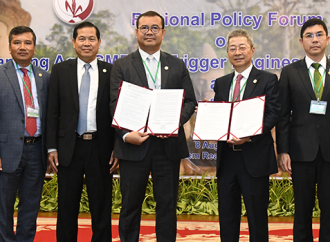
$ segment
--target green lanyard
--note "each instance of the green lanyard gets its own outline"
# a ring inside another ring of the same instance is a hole
[[[157,68],[156,73],[154,78],[150,71],[147,65],[143,59],[142,59],[144,64],[148,71],[150,75],[155,86],[156,89],[156,81],[159,69],[160,63],[160,59],[159,59]]]
[[[240,95],[242,91],[245,87],[247,82],[247,79],[244,84],[240,90],[239,94],[237,96],[234,101],[233,100],[233,94],[234,92],[233,87],[234,77],[231,83],[231,102],[234,102],[235,102]]]
[[[33,98],[31,92],[27,86],[24,80],[23,76],[20,75],[23,83],[30,97],[31,101],[31,105],[33,108]],[[29,66],[30,70],[29,76],[30,74],[30,79],[31,81],[31,76],[32,70],[31,65],[32,67],[31,63]],[[17,70],[21,71],[19,68],[17,62],[16,64]],[[32,82],[31,85],[32,87]]]
[[[320,89],[321,89],[321,85],[323,85],[323,82],[326,70],[325,69],[322,77],[318,88],[315,86],[314,79],[311,74],[310,70],[308,70],[309,72],[310,78],[311,78],[314,89],[314,91],[315,89],[319,97]],[[314,73],[316,70],[315,68]]]

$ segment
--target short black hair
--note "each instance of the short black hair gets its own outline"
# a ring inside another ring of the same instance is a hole
[[[308,27],[311,27],[317,25],[321,25],[324,29],[325,33],[326,31],[326,36],[328,36],[328,30],[326,24],[321,19],[317,18],[312,18],[308,20],[303,24],[303,25],[301,29],[300,36],[302,39],[303,37],[303,35],[305,31]]]
[[[136,28],[140,27],[139,26],[139,21],[141,17],[152,17],[157,16],[161,18],[162,23],[162,27],[164,30],[165,24],[164,25],[164,20],[163,16],[162,16],[158,13],[154,11],[148,11],[144,13],[143,13],[140,15],[139,16],[136,21]]]
[[[100,39],[100,32],[98,28],[93,24],[91,22],[85,21],[87,22],[83,22],[75,26],[73,33],[73,39],[76,39],[78,34],[78,29],[81,29],[87,27],[94,27],[96,31],[96,35],[98,40]]]
[[[14,34],[15,35],[19,35],[25,33],[32,33],[33,37],[33,41],[35,46],[36,44],[36,36],[34,32],[30,27],[24,26],[17,26],[12,29],[11,30],[9,34],[9,45],[11,42]]]

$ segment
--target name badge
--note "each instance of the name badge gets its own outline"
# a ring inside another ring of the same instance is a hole
[[[311,102],[310,109],[309,113],[316,114],[325,115],[326,113],[327,101],[320,101],[312,100]]]
[[[36,118],[40,117],[39,116],[39,111],[40,110],[36,109],[30,107],[27,107],[27,117]]]

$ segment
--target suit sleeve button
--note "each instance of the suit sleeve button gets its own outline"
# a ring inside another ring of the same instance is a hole
[[[24,119],[20,120],[23,122],[21,123],[24,123]]]
[[[20,140],[23,140],[23,137],[20,137]]]

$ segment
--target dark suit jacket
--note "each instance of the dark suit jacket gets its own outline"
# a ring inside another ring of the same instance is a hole
[[[78,125],[79,107],[78,85],[77,76],[77,59],[72,59],[60,63],[53,66],[50,79],[49,96],[47,122],[47,149],[55,148],[58,152],[59,163],[64,166],[68,166],[72,158],[74,150],[76,138],[76,130]],[[98,61],[99,79],[99,84],[97,98],[96,116],[97,132],[97,140],[101,159],[104,164],[109,163],[110,158],[113,147],[113,142],[114,132],[110,125],[111,123],[111,118],[109,110],[110,96],[109,92],[110,86],[110,76],[112,65],[102,61]]]
[[[15,68],[12,61],[10,61],[4,65],[0,65],[0,155],[2,162],[3,172],[7,172],[10,173],[16,170],[20,162],[24,145],[25,119],[24,106],[21,92]],[[42,133],[43,159],[44,168],[46,171],[47,163],[46,138],[46,112],[49,77],[49,73],[33,65],[33,71],[37,88],[39,111],[41,122]]]
[[[245,165],[250,175],[254,177],[267,176],[278,172],[274,148],[274,142],[271,134],[271,130],[277,123],[280,110],[280,106],[278,98],[279,94],[278,89],[278,79],[276,75],[268,72],[259,70],[253,67],[249,76],[244,92],[243,99],[250,98],[266,94],[265,112],[263,126],[263,134],[251,137],[252,142],[247,142],[243,144],[242,153]],[[220,78],[216,79],[214,88],[215,94],[214,101],[229,101],[229,92],[234,75],[234,72]],[[218,142],[217,155],[217,171],[221,161],[222,145],[229,145],[224,141]],[[257,79],[256,83],[252,82]]]
[[[193,86],[187,69],[182,60],[164,52],[161,52],[160,56],[161,64],[161,89],[183,89],[186,91],[185,96],[181,119],[181,124],[178,137],[170,137],[164,140],[166,154],[168,159],[173,160],[181,159],[189,156],[188,150],[184,133],[183,124],[189,120],[194,111],[196,105],[196,101]],[[111,89],[110,93],[111,97],[111,113],[114,113],[119,85],[121,80],[142,86],[148,87],[147,77],[145,71],[141,57],[138,50],[125,57],[118,59],[114,64],[113,70],[111,74]],[[116,158],[128,160],[142,160],[147,152],[150,142],[150,138],[139,146],[134,145],[124,142],[122,138],[127,131],[116,129],[116,142],[114,151],[114,155]],[[164,68],[166,65],[168,68]]]
[[[328,72],[330,68],[330,64],[327,60],[327,65],[325,79],[325,83],[321,101],[327,101],[328,103],[325,115],[309,114],[311,100],[316,100],[305,59],[302,59],[283,68],[279,83],[282,108],[279,122],[277,126],[277,149],[278,153],[289,153],[290,157],[292,161],[313,161],[316,157],[320,147],[324,160],[330,161],[330,106],[330,77]]]

